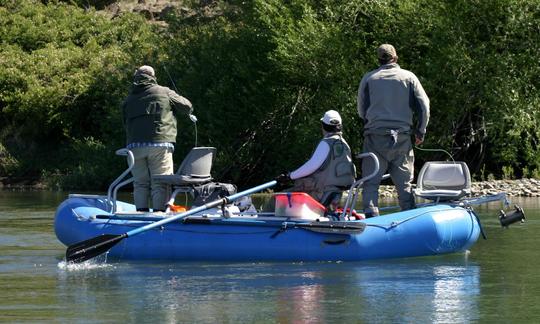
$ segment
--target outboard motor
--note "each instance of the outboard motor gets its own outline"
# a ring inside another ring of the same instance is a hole
[[[525,215],[523,210],[520,206],[516,205],[515,204],[515,209],[514,211],[507,214],[502,210],[500,211],[499,220],[502,227],[504,227],[508,228],[508,226],[519,221],[519,222],[524,223],[525,221]]]

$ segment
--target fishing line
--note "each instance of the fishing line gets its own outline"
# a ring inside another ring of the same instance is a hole
[[[447,151],[443,149],[430,149],[420,148],[419,146],[415,145],[414,146],[415,148],[421,151],[432,152],[440,152],[444,153],[449,156],[451,160],[455,163],[455,161],[452,155]]]
[[[197,121],[197,119],[195,115],[190,114],[189,117],[191,121],[192,121],[194,125],[195,135],[195,147],[197,147],[198,141]]]
[[[191,121],[192,121],[194,125],[195,137],[195,145],[193,146],[197,147],[198,145],[198,136],[197,123],[197,119],[195,115],[191,114],[189,114],[189,117]],[[166,73],[175,90],[178,95],[179,93],[174,81],[171,76],[168,70],[164,64],[162,64],[162,66]]]
[[[172,84],[174,88],[177,93],[179,92],[175,84],[175,83],[172,78],[168,71],[168,70],[164,64],[162,64],[163,67],[170,80],[170,81]]]
[[[443,149],[428,149],[420,148],[419,146],[415,145],[414,146],[415,148],[421,151],[432,152],[440,152],[444,153],[449,156],[453,164],[457,164],[452,155],[447,151]],[[458,176],[459,176],[456,169],[454,169],[451,175],[453,177],[457,175]]]

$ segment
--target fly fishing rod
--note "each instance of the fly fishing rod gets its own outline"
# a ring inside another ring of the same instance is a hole
[[[189,119],[193,122],[195,133],[195,147],[197,147],[198,143],[198,139],[197,122],[197,118],[195,115],[191,114],[189,114]],[[179,93],[179,92],[175,84],[175,83],[167,69],[165,65],[164,64],[162,65],[167,75],[175,90],[178,95]]]

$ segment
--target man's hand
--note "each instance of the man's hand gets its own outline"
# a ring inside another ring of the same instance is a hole
[[[424,140],[418,136],[415,136],[415,145],[417,145],[417,146],[422,144]]]
[[[289,173],[283,173],[281,174],[275,178],[276,182],[281,186],[285,186],[291,182],[291,179]]]

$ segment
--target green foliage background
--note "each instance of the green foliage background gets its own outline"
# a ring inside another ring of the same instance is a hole
[[[146,63],[155,66],[160,84],[175,88],[192,101],[198,118],[198,144],[218,147],[214,178],[247,186],[266,181],[284,170],[292,170],[306,160],[321,136],[319,119],[327,109],[337,109],[345,120],[345,137],[355,152],[360,152],[362,125],[356,113],[356,90],[363,74],[377,67],[375,48],[382,43],[392,43],[398,51],[400,65],[418,75],[431,100],[432,116],[424,148],[440,148],[451,152],[456,160],[466,160],[478,180],[488,177],[538,177],[540,173],[539,141],[540,137],[540,67],[536,48],[540,40],[540,2],[536,0],[401,0],[284,0],[216,1],[212,10],[192,3],[191,11],[170,12],[166,27],[148,22],[141,16],[127,13],[112,19],[87,5],[93,4],[100,8],[109,2],[83,1],[85,7],[78,7],[77,2],[0,0],[0,177],[40,177],[55,188],[102,189],[125,167],[125,161],[113,152],[125,144],[119,106],[129,90],[131,76],[135,67]],[[194,128],[188,120],[180,120],[179,142],[174,158],[177,163],[194,143]],[[448,159],[444,153],[417,150],[417,166],[428,160]]]

